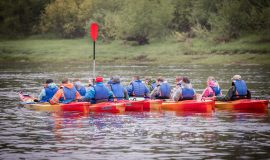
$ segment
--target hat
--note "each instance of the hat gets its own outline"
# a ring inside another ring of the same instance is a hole
[[[54,81],[51,79],[47,79],[46,82],[46,84],[52,83]]]
[[[112,77],[112,82],[115,83],[119,83],[120,81],[120,77],[119,76],[116,76]]]
[[[94,81],[99,82],[103,82],[103,77],[99,76],[95,78],[97,79]]]
[[[233,80],[240,80],[241,78],[241,76],[239,75],[235,75],[230,79]]]

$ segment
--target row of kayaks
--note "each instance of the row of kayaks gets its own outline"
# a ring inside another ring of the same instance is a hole
[[[223,102],[208,100],[203,101],[191,100],[176,102],[172,101],[152,100],[123,100],[116,102],[104,102],[96,104],[91,104],[87,102],[72,102],[68,104],[63,104],[59,103],[59,104],[52,105],[48,103],[35,103],[33,97],[26,95],[20,93],[19,95],[22,102],[21,103],[23,106],[29,109],[41,111],[56,112],[70,111],[87,113],[92,112],[98,112],[121,113],[131,111],[139,112],[146,111],[158,111],[165,110],[181,112],[204,113],[212,113],[216,108],[226,110],[242,111],[260,113],[266,113],[268,110],[268,100],[250,100],[246,99],[240,100]]]

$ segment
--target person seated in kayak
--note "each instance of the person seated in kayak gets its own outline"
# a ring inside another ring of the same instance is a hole
[[[127,89],[129,96],[134,97],[149,97],[149,90],[146,86],[146,85],[141,82],[143,81],[141,81],[139,76],[135,76],[134,75],[133,80],[127,88]]]
[[[113,99],[113,94],[103,83],[103,77],[98,76],[95,80],[96,84],[91,86],[89,90],[88,89],[85,95],[82,99],[82,101],[92,102],[90,103],[94,104],[102,102],[107,102],[111,99]]]
[[[209,76],[207,80],[207,88],[203,91],[202,96],[203,97],[211,97],[218,96],[222,96],[221,88],[220,88],[218,83],[213,76]]]
[[[171,93],[175,93],[175,92],[181,85],[181,84],[183,77],[181,76],[177,76],[175,79],[175,86],[171,91]]]
[[[225,96],[220,96],[214,97],[214,100],[221,101],[229,101],[241,99],[251,99],[251,94],[247,87],[246,82],[243,80],[242,80],[240,75],[234,75],[232,79],[232,84],[231,88],[230,88]]]
[[[120,84],[120,77],[118,76],[113,76],[111,79],[111,84],[107,84],[109,85],[108,87],[113,93],[114,98],[117,98],[117,100],[121,100],[125,99],[128,100],[129,98],[127,90]]]
[[[55,94],[49,102],[52,104],[55,104],[59,102],[60,100],[61,102],[62,103],[69,103],[73,101],[75,101],[81,99],[81,97],[80,93],[76,90],[75,86],[71,83],[70,84],[67,78],[66,78],[62,80],[62,83],[60,88]]]
[[[152,100],[153,99],[169,99],[170,97],[171,92],[171,88],[167,81],[166,80],[165,82],[163,77],[159,77],[157,80],[157,87],[152,91],[150,96]]]
[[[85,96],[86,90],[85,86],[83,86],[83,85],[79,79],[75,79],[73,82],[74,85],[76,89],[80,94],[81,96]]]
[[[183,77],[181,81],[179,83],[181,84],[179,84],[180,86],[176,89],[172,95],[172,99],[175,101],[189,100],[193,100],[196,99],[196,93],[194,89],[192,88],[192,84],[191,84],[189,79],[187,77]]]
[[[51,99],[58,90],[58,88],[56,84],[54,83],[52,79],[47,79],[45,83],[44,87],[39,95],[38,100],[36,101],[43,102],[49,102],[50,99],[51,101]]]
[[[148,88],[151,93],[157,85],[156,81],[148,77],[145,79],[145,83]]]

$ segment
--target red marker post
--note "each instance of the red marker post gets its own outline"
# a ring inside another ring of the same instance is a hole
[[[98,37],[98,24],[96,23],[92,23],[90,27],[90,35],[93,41],[93,85],[95,82],[95,43]]]

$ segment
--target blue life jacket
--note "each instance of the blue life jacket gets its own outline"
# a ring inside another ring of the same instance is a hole
[[[73,85],[73,89],[72,87],[71,89],[64,86],[63,85],[63,89],[65,100],[61,103],[68,103],[74,101],[76,97],[76,93],[77,91],[75,87]]]
[[[80,94],[81,96],[85,96],[86,92],[86,91],[85,87],[82,86],[81,88],[77,90]]]
[[[145,94],[146,86],[140,81],[134,81],[130,84],[132,85],[132,91],[134,91],[130,94],[133,96],[138,97],[144,97],[146,93]]]
[[[119,83],[114,83],[110,85],[111,87],[111,89],[114,95],[117,99],[118,100],[123,100],[124,98],[124,87]]]
[[[156,82],[151,84],[152,89],[153,89],[157,86]]]
[[[182,95],[181,100],[192,100],[195,94],[194,90],[192,89],[194,88],[182,88]]]
[[[53,88],[46,87],[45,90],[46,96],[44,97],[42,97],[41,101],[44,102],[48,102],[50,99],[51,101],[51,99],[58,90],[58,88],[57,87]]]
[[[158,97],[157,98],[165,99],[169,99],[170,97],[171,88],[169,84],[167,83],[162,83],[160,86],[160,92]]]
[[[213,91],[213,92],[216,94],[212,96],[220,96],[221,93],[221,89],[218,87],[211,87]]]
[[[95,92],[95,96],[94,100],[96,101],[100,100],[104,101],[108,101],[110,95],[109,92],[108,87],[107,89],[105,85],[95,85],[94,88]]]
[[[236,89],[236,94],[235,92],[236,96],[246,96],[247,94],[247,86],[244,80],[235,80],[234,82]]]

